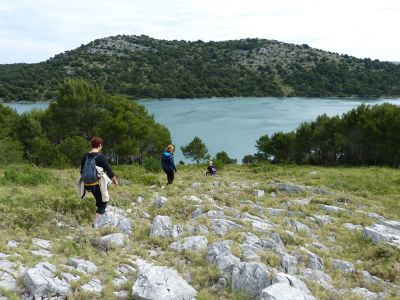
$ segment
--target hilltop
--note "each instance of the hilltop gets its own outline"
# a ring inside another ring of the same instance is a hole
[[[398,299],[400,288],[400,239],[399,170],[384,168],[329,168],[306,166],[260,164],[260,165],[225,166],[216,177],[203,176],[204,166],[180,166],[174,185],[165,187],[165,175],[149,173],[137,166],[116,166],[115,170],[122,185],[111,188],[111,202],[107,213],[92,228],[90,224],[95,201],[91,195],[81,201],[75,196],[74,185],[79,172],[75,169],[62,170],[37,168],[29,165],[14,165],[0,169],[0,213],[2,233],[0,237],[0,294],[2,299],[49,299],[160,299],[168,294],[173,299],[338,299]]]
[[[95,40],[74,50],[58,54],[44,62],[33,64],[14,64],[0,65],[0,99],[7,101],[46,101],[54,99],[57,95],[57,86],[67,78],[82,78],[102,86],[111,94],[123,94],[133,98],[172,98],[246,96],[323,96],[400,97],[400,65],[393,63],[367,59],[362,59],[312,48],[305,44],[298,45],[263,39],[246,39],[217,42],[157,40],[146,36],[135,36],[119,35]]]

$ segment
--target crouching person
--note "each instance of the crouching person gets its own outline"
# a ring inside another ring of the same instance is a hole
[[[105,155],[101,153],[103,142],[100,137],[92,137],[91,144],[92,149],[82,157],[81,166],[81,176],[78,185],[78,192],[80,195],[81,199],[85,196],[85,192],[88,191],[92,193],[96,201],[96,207],[97,207],[92,226],[94,227],[94,223],[100,216],[104,214],[109,200],[108,187],[111,183],[118,184],[118,182],[109,164]]]
[[[204,174],[209,175],[215,175],[217,172],[217,170],[212,161],[209,161],[206,173]]]

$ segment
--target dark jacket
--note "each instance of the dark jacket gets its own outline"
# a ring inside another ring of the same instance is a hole
[[[175,170],[175,172],[177,171],[174,162],[174,158],[171,152],[166,151],[162,154],[161,161],[162,169],[165,171]]]
[[[91,157],[95,156],[96,166],[102,167],[106,173],[109,178],[112,179],[114,176],[114,174],[109,164],[105,155],[101,153],[87,153],[82,157],[81,164],[81,174],[87,157]]]

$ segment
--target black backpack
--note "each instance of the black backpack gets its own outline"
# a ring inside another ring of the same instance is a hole
[[[86,184],[90,184],[95,182],[99,180],[98,179],[96,168],[96,160],[95,162],[96,155],[94,156],[88,156],[85,161],[81,174],[81,178],[84,183]]]

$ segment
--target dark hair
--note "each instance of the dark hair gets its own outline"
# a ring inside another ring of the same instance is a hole
[[[91,144],[92,148],[97,148],[101,146],[102,144],[103,146],[103,141],[100,137],[94,136],[91,140]]]

